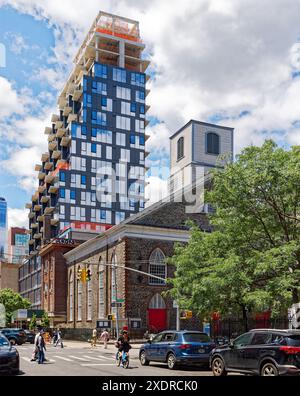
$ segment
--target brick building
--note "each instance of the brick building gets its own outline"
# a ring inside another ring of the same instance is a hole
[[[0,289],[9,288],[16,292],[18,292],[18,283],[19,269],[20,265],[18,264],[14,264],[3,261],[0,260]]]
[[[50,326],[53,327],[58,324],[66,321],[67,307],[67,291],[66,287],[67,281],[67,269],[65,259],[63,255],[80,244],[80,242],[74,240],[54,238],[42,247],[40,251],[41,262],[41,282],[42,286],[41,291],[41,308],[48,313],[50,321]]]
[[[118,319],[119,328],[125,325],[129,326],[131,334],[141,335],[148,329],[155,331],[176,327],[176,310],[173,305],[172,299],[162,293],[169,289],[165,282],[127,269],[128,268],[141,271],[164,278],[173,278],[175,267],[167,264],[165,259],[173,255],[175,242],[187,243],[190,233],[185,221],[192,219],[205,231],[210,231],[210,227],[205,213],[188,214],[184,203],[176,202],[159,202],[111,229],[65,254],[68,268],[68,302],[67,327],[74,329],[91,329],[95,327],[98,320],[105,320],[109,314],[114,314]],[[80,268],[91,269],[91,280],[85,283],[77,279],[77,273]],[[181,325],[186,328],[190,326],[200,328],[201,324],[196,320],[186,321]],[[121,308],[112,308],[111,303],[117,300],[124,300]],[[118,264],[117,268],[113,269],[113,264]]]

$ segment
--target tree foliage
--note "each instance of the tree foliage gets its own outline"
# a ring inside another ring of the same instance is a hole
[[[214,171],[212,177],[212,189],[206,193],[206,202],[210,202],[216,210],[210,219],[214,232],[206,234],[193,225],[191,240],[186,246],[177,246],[171,262],[176,265],[176,277],[171,281],[174,287],[171,292],[173,296],[181,301],[181,305],[195,310],[199,313],[207,314],[217,310],[224,313],[240,311],[245,319],[248,311],[271,309],[274,316],[285,310],[292,303],[299,302],[300,270],[300,147],[293,147],[289,150],[280,149],[273,141],[267,140],[261,148],[252,146],[243,150],[235,162],[227,165],[224,170]]]
[[[8,326],[11,322],[12,315],[15,310],[21,309],[25,309],[29,308],[31,304],[29,300],[22,298],[19,294],[15,292],[11,289],[1,289],[0,292],[0,303],[1,303],[5,306],[6,312],[6,323]]]
[[[31,330],[35,330],[37,326],[37,318],[36,314],[33,313],[33,314],[30,321],[29,325],[29,329]]]
[[[41,319],[41,326],[44,328],[48,328],[50,324],[50,322],[49,318],[48,313],[44,311],[44,312]]]

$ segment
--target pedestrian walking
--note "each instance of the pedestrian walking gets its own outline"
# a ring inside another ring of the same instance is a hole
[[[53,345],[55,345],[57,340],[57,332],[55,329],[53,333],[53,338],[52,339]]]
[[[98,329],[94,328],[92,334],[91,347],[96,347],[97,337],[97,330]]]
[[[57,344],[60,343],[62,349],[63,347],[62,334],[60,330],[60,329],[57,330],[56,341],[55,346],[59,345]]]
[[[110,335],[109,334],[108,330],[106,328],[102,333],[100,337],[101,341],[102,339],[104,343],[104,349],[107,349],[107,344],[109,340]]]
[[[45,360],[45,355],[46,347],[44,338],[44,334],[43,330],[41,330],[39,335],[37,339],[38,357],[38,364],[43,364]]]
[[[36,361],[38,358],[38,348],[37,346],[38,338],[40,334],[40,332],[38,331],[35,336],[34,343],[34,352],[33,350],[31,361]]]

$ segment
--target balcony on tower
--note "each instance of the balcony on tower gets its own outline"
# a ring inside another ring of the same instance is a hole
[[[57,123],[55,122],[59,121],[60,118],[59,115],[55,114],[52,114],[51,121],[53,123]]]
[[[42,181],[43,180],[44,180],[46,175],[45,172],[41,171],[38,173],[38,179]]]
[[[43,195],[40,200],[43,204],[45,204],[49,201],[50,197],[47,195]]]
[[[78,118],[78,114],[72,112],[72,114],[71,112],[68,116],[67,122],[68,124],[74,121],[74,122],[77,121]]]
[[[52,184],[49,188],[48,192],[51,194],[57,194],[59,189],[59,182],[57,176],[54,180],[53,178],[53,182]]]
[[[55,175],[52,173],[54,172],[50,173],[45,177],[45,181],[47,184],[51,184],[55,178]]]
[[[64,147],[68,147],[70,145],[71,141],[71,137],[69,136],[64,136],[61,141],[61,146]]]
[[[58,141],[54,140],[48,143],[48,147],[50,151],[54,151],[57,147],[57,142]]]
[[[47,152],[45,153],[43,153],[41,157],[41,161],[44,162],[46,162],[49,158],[49,153]]]
[[[49,171],[53,169],[53,162],[49,161],[47,161],[46,163],[45,161],[44,168],[45,170]]]
[[[51,158],[55,160],[59,159],[61,156],[61,150],[54,150],[52,154],[52,157]]]
[[[45,182],[44,184],[41,184],[38,188],[38,192],[41,194],[45,191],[46,187],[46,186]]]
[[[79,85],[81,84],[77,85],[74,91],[73,95],[73,99],[74,101],[78,101],[81,97],[83,93],[83,90],[81,85]]]
[[[57,131],[56,136],[58,138],[63,138],[61,137],[65,136],[66,132],[66,128],[62,127],[63,128],[59,128]]]

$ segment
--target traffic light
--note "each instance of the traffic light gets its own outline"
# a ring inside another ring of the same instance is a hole
[[[88,269],[86,271],[86,280],[89,281],[91,280],[91,271],[92,270]]]
[[[80,281],[82,280],[82,269],[79,267],[77,270],[77,280]]]
[[[82,269],[81,278],[81,280],[82,282],[86,282],[87,278],[87,273],[86,269]]]
[[[86,271],[85,269],[81,269],[80,266],[77,271],[77,280],[82,282],[86,282],[87,274],[86,275]]]
[[[108,320],[110,320],[114,321],[115,320],[115,316],[111,314],[108,315]]]

